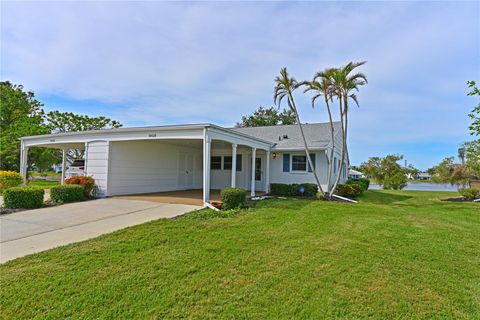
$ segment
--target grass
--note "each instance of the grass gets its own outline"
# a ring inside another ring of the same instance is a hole
[[[50,188],[54,186],[60,185],[60,182],[58,181],[40,180],[33,180],[27,185],[32,186],[46,188],[46,189]]]
[[[268,319],[313,319],[332,318],[355,319],[480,319],[480,208],[478,204],[440,201],[439,198],[452,197],[452,193],[406,191],[367,191],[358,205],[302,200],[270,200],[259,202],[255,208],[206,220],[205,211],[170,220],[160,220],[129,228],[91,240],[15,260],[0,266],[0,318],[152,318],[167,319],[190,318],[232,319],[241,318]]]
[[[37,177],[61,177],[61,173],[59,173],[52,171],[43,172],[35,171],[30,171],[29,170],[28,175],[32,177],[34,176]]]

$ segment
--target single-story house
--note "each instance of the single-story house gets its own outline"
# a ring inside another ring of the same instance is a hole
[[[356,179],[365,178],[365,176],[362,172],[352,169],[351,168],[348,172],[348,178],[352,179]]]
[[[250,191],[251,197],[257,192],[268,192],[271,183],[315,183],[312,170],[316,170],[321,180],[322,187],[326,188],[328,168],[327,161],[334,161],[334,175],[340,167],[342,137],[339,123],[335,123],[335,140],[330,140],[330,127],[328,123],[304,124],[304,129],[314,168],[308,166],[302,138],[297,125],[285,125],[245,128],[226,128],[211,124],[176,125],[110,129],[79,132],[73,132],[25,137],[21,138],[21,174],[26,179],[27,167],[28,149],[32,147],[49,147],[63,150],[63,174],[65,171],[66,153],[70,149],[85,150],[85,173],[94,178],[98,187],[97,195],[102,197],[197,189],[203,191],[203,201],[206,206],[210,200],[210,190],[228,187],[239,187]],[[334,158],[329,160],[331,147],[336,144]],[[341,176],[341,183],[348,177],[345,169]]]

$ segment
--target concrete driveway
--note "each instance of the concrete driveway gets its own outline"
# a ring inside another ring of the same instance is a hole
[[[86,240],[94,237],[130,226],[162,218],[172,218],[194,210],[200,209],[200,206],[160,203],[156,202],[108,198],[62,205],[53,207],[23,211],[0,216],[0,264],[19,257],[75,242]]]

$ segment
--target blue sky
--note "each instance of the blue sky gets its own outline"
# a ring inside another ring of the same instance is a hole
[[[119,120],[126,126],[133,126],[209,122],[232,127],[244,114],[250,113],[259,106],[272,106],[273,79],[284,65],[296,79],[310,79],[316,71],[332,66],[340,66],[351,60],[368,60],[363,70],[368,76],[370,83],[359,92],[360,108],[352,108],[350,118],[349,141],[352,164],[358,164],[371,156],[392,153],[403,154],[410,163],[424,169],[457,152],[458,145],[469,138],[467,114],[476,102],[467,93],[466,80],[480,80],[480,2],[234,2],[166,3],[152,2],[12,2],[1,1],[1,79],[22,84],[29,90],[33,90],[48,110],[56,109],[94,115],[104,115]],[[326,121],[324,109],[311,110],[309,97],[297,92],[297,98],[302,122]]]

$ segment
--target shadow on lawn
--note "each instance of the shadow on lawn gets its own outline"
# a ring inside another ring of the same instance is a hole
[[[363,195],[358,199],[362,202],[377,204],[391,204],[397,202],[402,202],[410,199],[413,198],[412,196],[381,192],[382,191],[369,190]]]

